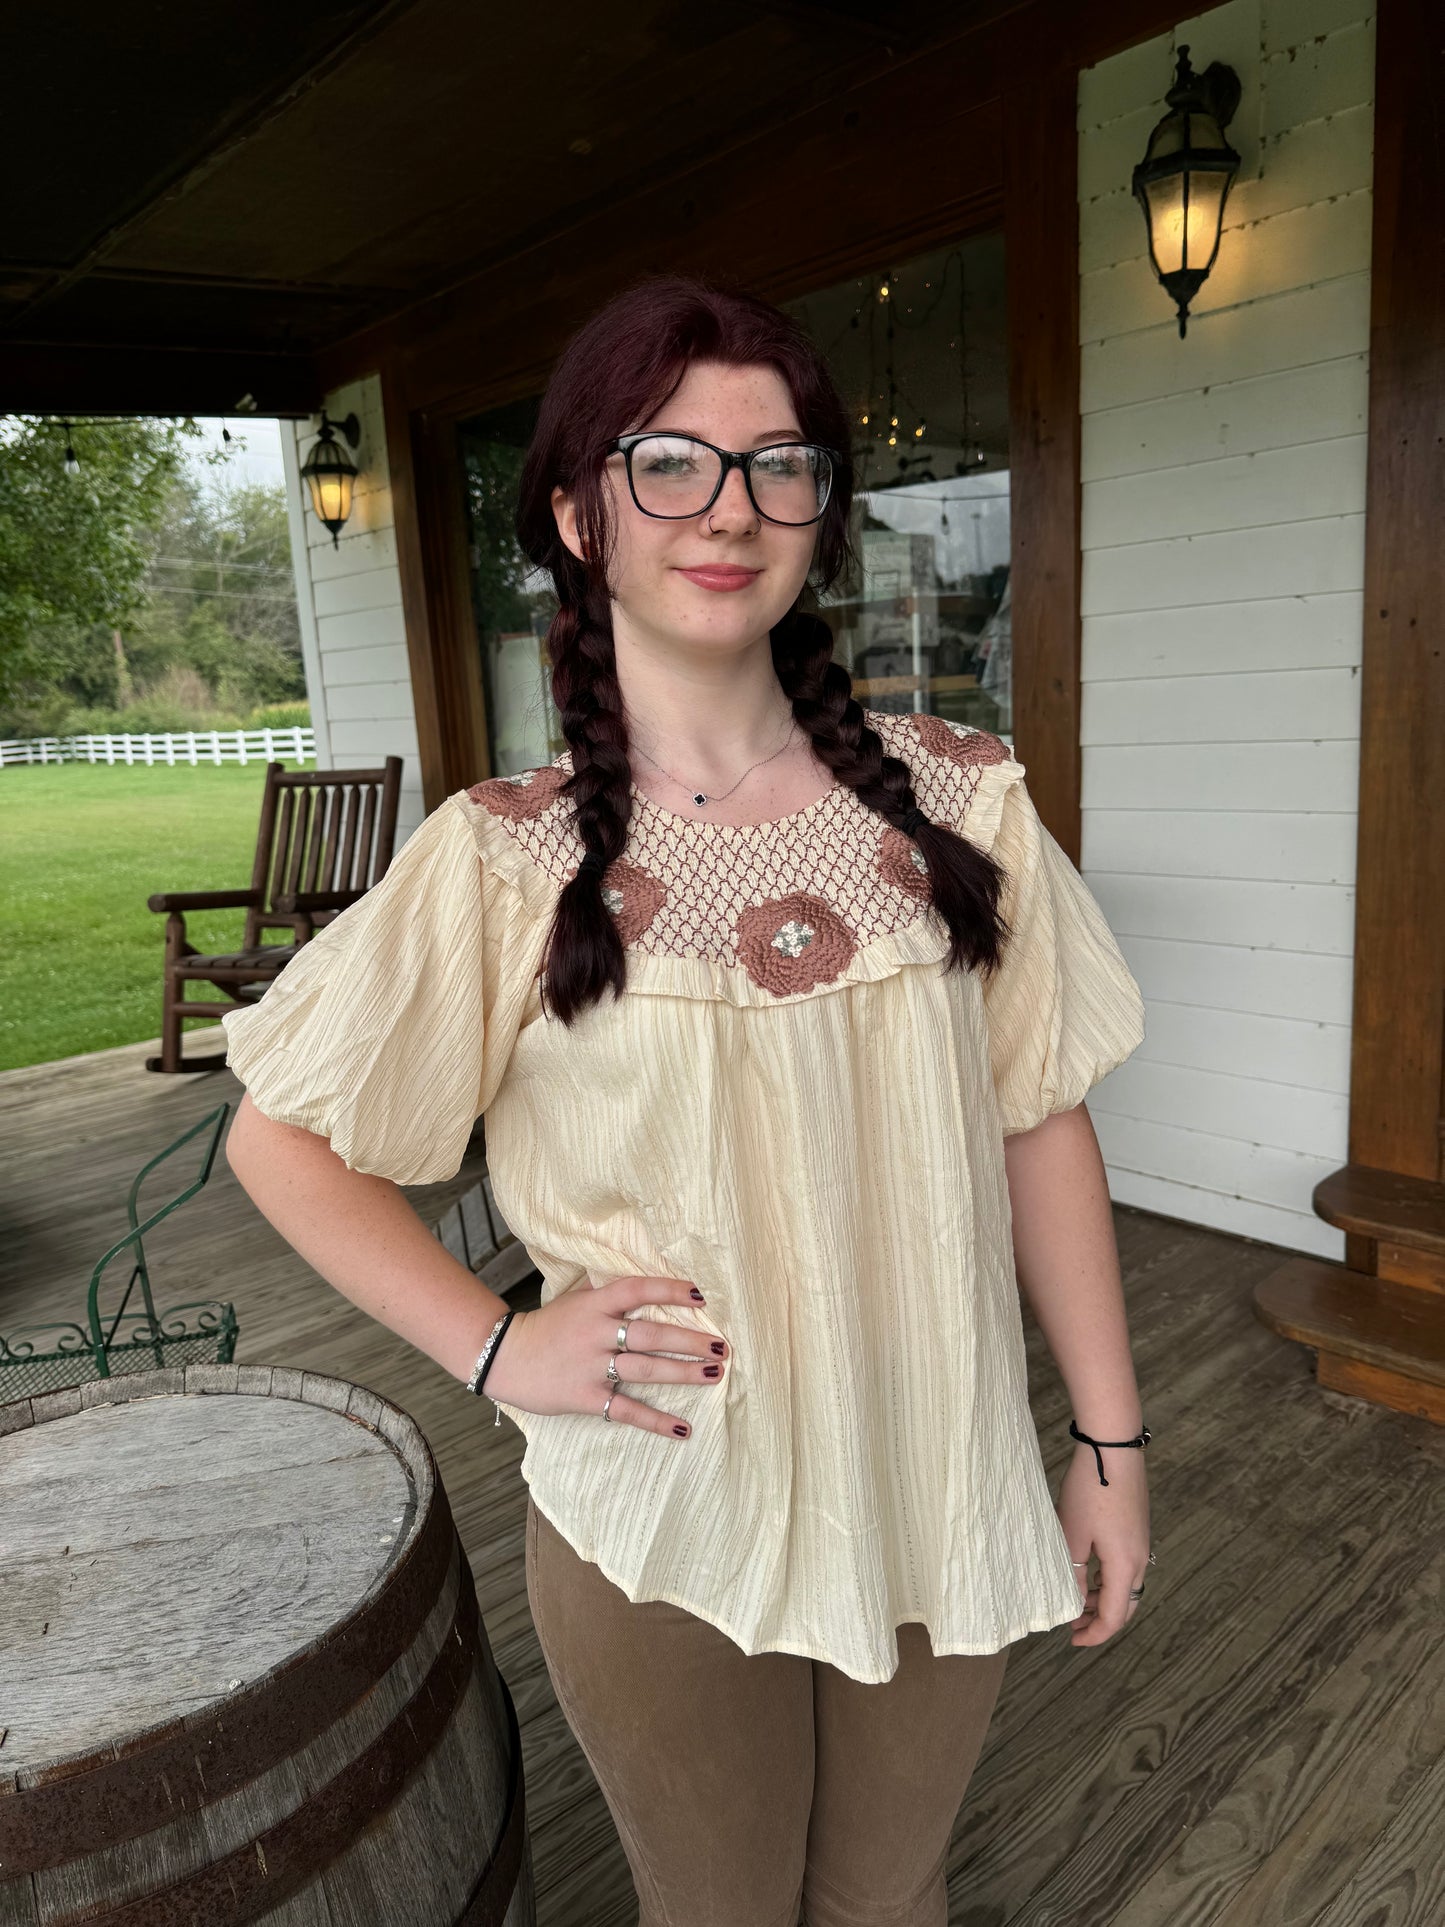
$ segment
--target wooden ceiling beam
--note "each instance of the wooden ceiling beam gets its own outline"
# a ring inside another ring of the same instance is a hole
[[[0,342],[0,414],[206,416],[255,414],[303,419],[319,412],[324,394],[314,360],[304,355],[117,347],[101,344],[63,346]],[[249,395],[255,407],[242,409],[240,402]]]
[[[100,264],[86,278],[97,283],[183,290],[230,291],[337,301],[378,303],[396,300],[400,292],[395,285],[382,286],[355,282],[276,278],[148,268],[114,267]],[[44,266],[8,260],[0,264],[0,287],[10,280],[37,280],[55,270]]]
[[[919,22],[902,19],[881,19],[843,5],[829,4],[829,0],[745,0],[745,10],[760,15],[782,18],[803,26],[825,26],[881,46],[908,51],[919,35]]]

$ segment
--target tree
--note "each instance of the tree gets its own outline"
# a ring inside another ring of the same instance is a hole
[[[197,470],[178,433],[172,444],[174,461],[158,462],[145,495],[101,493],[82,542],[74,530],[48,542],[54,582],[13,610],[8,676],[0,677],[0,734],[233,726],[261,705],[305,699],[305,686],[284,489],[231,483],[222,451],[206,458],[212,478]],[[51,468],[37,461],[29,536],[75,506],[68,495],[81,477],[66,476],[53,449]],[[106,604],[79,594],[70,575],[97,551],[111,568],[115,541],[127,541],[124,591]],[[88,457],[80,440],[81,424],[75,434],[84,477]]]
[[[9,714],[73,660],[87,633],[99,627],[110,634],[143,604],[145,577],[154,539],[150,531],[182,466],[186,438],[200,429],[173,420],[77,421],[69,432],[79,470],[66,473],[67,429],[62,423],[32,416],[0,417],[0,709]]]

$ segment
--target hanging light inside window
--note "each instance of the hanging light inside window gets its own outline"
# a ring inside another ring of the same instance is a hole
[[[354,450],[359,444],[360,428],[357,416],[352,412],[340,423],[333,423],[323,409],[320,436],[300,472],[307,483],[315,516],[332,532],[334,547],[339,548],[339,532],[351,513],[354,483],[358,469],[334,437],[338,428]]]
[[[1225,201],[1242,159],[1222,132],[1236,113],[1242,86],[1234,69],[1215,61],[1198,77],[1191,70],[1187,46],[1179,47],[1175,82],[1166,95],[1171,110],[1151,131],[1144,159],[1133,169],[1132,188],[1145,214],[1151,264],[1157,277],[1176,303],[1181,339],[1185,334],[1189,304],[1209,275],[1219,248]]]
[[[64,471],[67,475],[74,476],[80,474],[80,465],[73,446],[71,423],[67,421],[63,424],[65,432]]]

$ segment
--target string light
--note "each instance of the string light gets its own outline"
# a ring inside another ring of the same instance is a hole
[[[869,472],[871,463],[884,453],[888,455],[887,478],[901,481],[906,471],[922,480],[935,480],[930,464],[938,455],[925,452],[931,433],[930,422],[899,380],[896,359],[896,328],[915,333],[927,330],[949,299],[951,269],[956,255],[959,267],[958,308],[954,334],[943,346],[955,356],[962,393],[961,445],[952,472],[960,477],[988,467],[989,457],[977,434],[972,405],[969,346],[966,250],[961,244],[951,250],[936,281],[932,275],[909,285],[927,293],[929,300],[899,305],[899,276],[890,270],[876,277],[860,276],[855,282],[854,308],[839,323],[838,337],[826,351],[830,356],[850,332],[867,332],[866,397],[853,416],[860,432],[856,446],[860,488],[881,485]],[[881,306],[887,310],[882,342],[873,333],[871,313]],[[881,347],[885,365],[879,370],[875,359]],[[905,413],[913,418],[906,428],[902,425]],[[914,453],[905,453],[901,445],[905,441]]]
[[[150,415],[136,416],[107,415],[82,418],[89,425],[109,425],[121,423],[152,422],[164,420],[179,424],[187,431],[196,431],[197,425],[194,417],[188,415],[183,417]],[[81,468],[73,438],[74,423],[71,419],[40,416],[41,421],[59,421],[65,433],[63,472],[71,476],[79,475]],[[235,438],[231,435],[223,419],[222,435],[225,443],[230,444]],[[250,397],[242,397],[242,403],[248,401]]]

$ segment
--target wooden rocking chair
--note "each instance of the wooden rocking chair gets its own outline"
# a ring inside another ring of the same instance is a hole
[[[267,766],[251,886],[248,890],[153,894],[148,908],[166,916],[161,1055],[146,1058],[149,1071],[172,1072],[211,1069],[223,1060],[221,1053],[189,1060],[182,1057],[182,1022],[187,1017],[218,1017],[256,1001],[304,943],[384,876],[393,854],[403,759],[391,755],[380,769],[293,772],[277,761]],[[243,907],[247,912],[242,948],[232,953],[203,956],[186,940],[186,912]],[[209,983],[226,1002],[186,1001],[186,986],[192,982]],[[290,941],[264,943],[264,931],[289,930]]]

